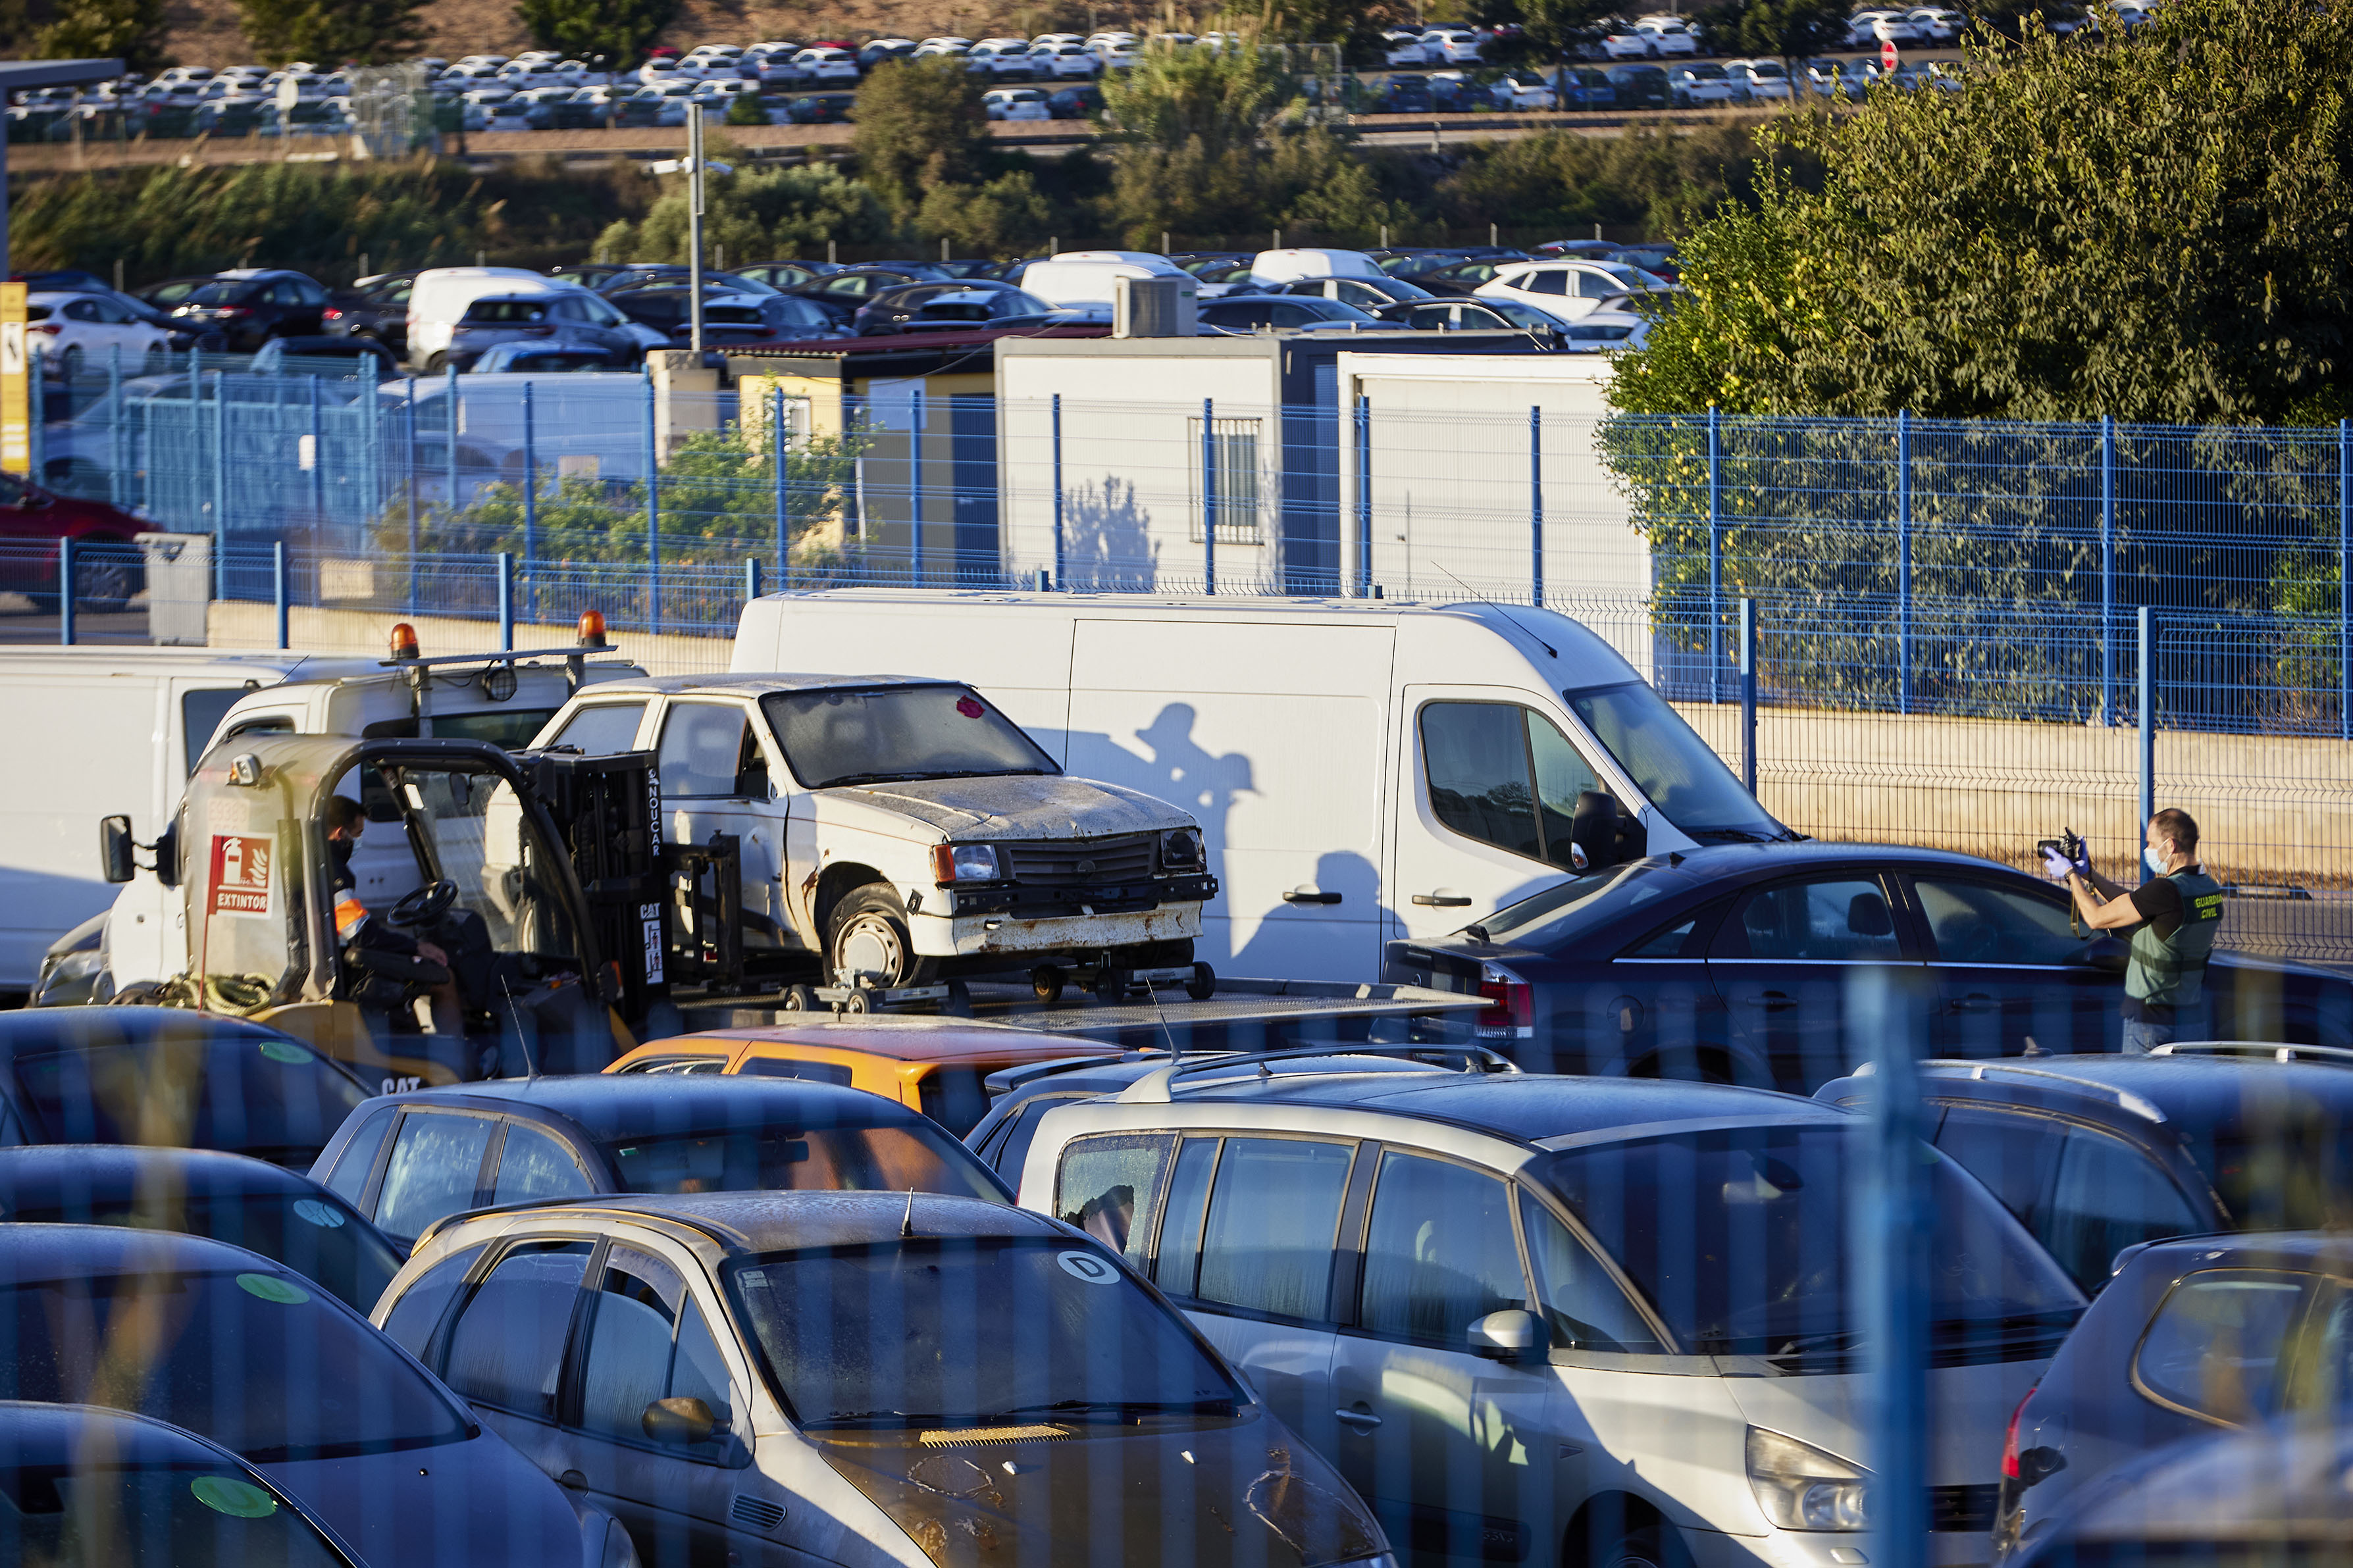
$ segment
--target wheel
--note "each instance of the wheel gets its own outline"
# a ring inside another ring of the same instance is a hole
[[[817,1011],[818,1003],[813,989],[806,984],[797,984],[787,988],[783,995],[782,1007],[784,1011],[798,1013]]]
[[[69,345],[61,353],[58,360],[58,369],[61,378],[69,383],[79,380],[84,368],[85,357],[83,351],[79,345]]]
[[[124,608],[143,584],[143,558],[139,549],[118,540],[93,542],[77,551],[75,594],[79,606],[99,613],[114,613]]]
[[[1124,971],[1105,969],[1098,973],[1089,987],[1090,994],[1097,1002],[1107,1005],[1115,1004],[1124,999],[1129,984],[1128,974]]]
[[[1654,1520],[1634,1528],[1609,1529],[1609,1522],[1598,1516],[1590,1521],[1596,1539],[1585,1556],[1583,1568],[1692,1568],[1678,1532]]]
[[[941,1012],[949,1016],[968,1017],[974,1013],[968,987],[964,980],[953,979],[947,982],[948,994],[941,1007]]]
[[[1214,970],[1207,963],[1196,963],[1193,966],[1193,977],[1185,986],[1187,996],[1196,1001],[1207,1001],[1214,995],[1217,981]]]
[[[869,994],[863,987],[854,987],[848,994],[841,1005],[841,1012],[852,1015],[866,1015],[873,1008]]]
[[[1067,977],[1065,972],[1058,965],[1043,964],[1034,969],[1031,975],[1033,994],[1042,1003],[1051,1004],[1060,1001],[1065,988]]]
[[[168,345],[158,342],[150,344],[145,352],[142,362],[142,374],[153,375],[167,373],[170,367],[171,357]]]
[[[827,958],[828,972],[838,976],[864,976],[877,988],[885,989],[929,984],[938,968],[938,961],[915,955],[902,903],[887,883],[869,883],[851,891],[838,902],[830,914]]]
[[[427,357],[425,366],[427,374],[443,374],[448,368],[448,357],[445,352],[436,351]]]

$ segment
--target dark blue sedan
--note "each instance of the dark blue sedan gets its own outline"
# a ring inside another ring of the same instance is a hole
[[[1391,942],[1384,979],[1489,996],[1480,1035],[1530,1070],[1710,1078],[1807,1092],[1852,1069],[1873,1048],[1850,1037],[1850,1009],[1865,986],[1887,986],[1889,1016],[1936,1058],[1975,1058],[2116,1049],[2126,949],[2121,940],[2078,927],[2062,889],[1993,862],[1939,851],[1883,846],[1808,843],[1720,846],[1630,861],[1545,890],[1439,942]],[[2320,970],[2217,952],[2207,971],[2202,1017],[2184,1016],[2180,1035],[2334,1046],[2353,1044],[2353,980]]]

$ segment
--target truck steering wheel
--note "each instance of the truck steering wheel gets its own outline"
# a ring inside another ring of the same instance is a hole
[[[387,921],[396,926],[412,926],[430,923],[447,912],[456,902],[459,890],[454,882],[445,879],[432,882],[413,890],[397,900],[386,914]]]

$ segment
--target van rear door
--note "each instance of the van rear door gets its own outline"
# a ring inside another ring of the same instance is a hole
[[[1256,623],[1219,617],[1214,624],[1172,618],[1081,620],[1074,628],[1067,772],[1139,790],[1191,812],[1201,825],[1220,893],[1205,910],[1199,956],[1235,973],[1366,981],[1378,974],[1384,923],[1380,882],[1385,703],[1395,637],[1391,627]]]

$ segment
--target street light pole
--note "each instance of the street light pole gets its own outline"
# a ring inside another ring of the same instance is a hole
[[[687,109],[688,148],[690,192],[690,318],[691,349],[699,358],[703,349],[702,221],[704,213],[705,169],[703,119],[703,105],[691,102]]]

